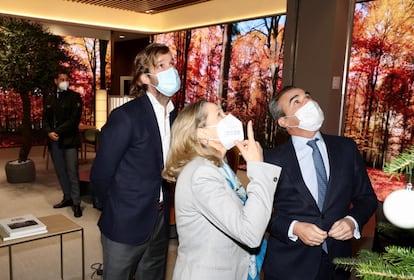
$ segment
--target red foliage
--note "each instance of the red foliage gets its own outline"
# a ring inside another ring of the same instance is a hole
[[[405,186],[404,178],[401,174],[399,179],[395,178],[390,178],[390,175],[384,173],[382,170],[370,168],[367,168],[367,171],[372,184],[374,190],[377,196],[378,201],[384,201],[387,196],[392,192],[396,190],[403,189]]]
[[[414,123],[414,91],[413,85],[414,77],[413,58],[412,54],[414,49],[411,38],[413,34],[413,16],[412,1],[397,0],[392,2],[379,0],[357,3],[354,16],[351,53],[348,76],[345,110],[345,124],[344,135],[353,138],[358,144],[364,159],[368,166],[374,166],[379,163],[389,161],[397,154],[414,143],[414,135],[413,131]]]

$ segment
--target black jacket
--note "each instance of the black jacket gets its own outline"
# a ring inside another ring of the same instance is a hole
[[[291,280],[316,279],[322,254],[321,246],[307,246],[299,239],[295,242],[288,238],[289,227],[293,220],[312,223],[318,225],[321,229],[328,231],[336,221],[348,215],[354,218],[358,224],[360,232],[377,208],[377,199],[372,187],[363,161],[356,145],[352,139],[343,137],[322,134],[327,150],[329,161],[329,174],[328,186],[322,211],[318,207],[303,178],[291,137],[287,142],[264,154],[264,161],[281,166],[282,170],[275,195],[274,204],[274,211],[271,221],[269,231],[270,235],[264,265],[264,274],[274,279]],[[342,241],[327,237],[328,255],[329,259],[340,257],[351,257],[352,252],[351,239]]]
[[[71,90],[69,90],[59,93],[59,99],[56,93],[47,96],[44,103],[43,114],[43,128],[47,134],[51,132],[56,132],[59,136],[59,147],[64,149],[69,148],[77,148],[81,146],[81,140],[78,126],[79,126],[82,113],[82,100],[79,94]]]

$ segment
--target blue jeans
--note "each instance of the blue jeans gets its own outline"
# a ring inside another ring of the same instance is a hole
[[[51,157],[54,164],[54,166],[65,200],[72,200],[74,205],[80,205],[80,189],[79,184],[78,161],[78,148],[61,149],[58,147],[58,143],[55,141],[51,141],[50,146]]]

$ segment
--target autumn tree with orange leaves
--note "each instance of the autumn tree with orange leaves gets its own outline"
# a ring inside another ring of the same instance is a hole
[[[394,0],[378,0],[357,4],[354,16],[354,24],[346,101],[345,135],[354,138],[359,146],[367,163],[375,167],[380,167],[394,156],[414,143],[414,46],[412,42],[414,35],[414,1]]]
[[[246,124],[249,119],[254,121],[255,136],[264,147],[273,147],[275,138],[275,125],[268,113],[268,103],[281,84],[283,48],[284,14],[260,19],[226,24],[156,35],[153,41],[167,44],[175,55],[177,66],[183,80],[183,84],[180,92],[174,96],[173,100],[178,108],[182,108],[186,104],[202,99],[220,104],[225,111],[230,112],[239,118]]]

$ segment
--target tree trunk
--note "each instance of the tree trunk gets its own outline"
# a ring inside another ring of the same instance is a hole
[[[232,47],[231,42],[232,44],[231,36],[232,32],[233,24],[229,23],[224,25],[223,40],[223,44],[221,64],[220,70],[219,85],[218,95],[220,103],[225,102],[223,103],[227,104],[228,82],[231,55]],[[227,108],[222,108],[225,109]]]
[[[21,129],[22,135],[22,147],[20,148],[19,157],[19,162],[26,161],[28,158],[28,156],[32,146],[31,135],[31,120],[30,116],[31,112],[31,108],[29,92],[25,92],[27,93],[21,93],[20,96],[22,101],[23,107],[23,116]]]
[[[106,74],[105,69],[106,71],[106,57],[108,42],[108,40],[99,40],[99,44],[100,60],[100,89],[106,89]]]

